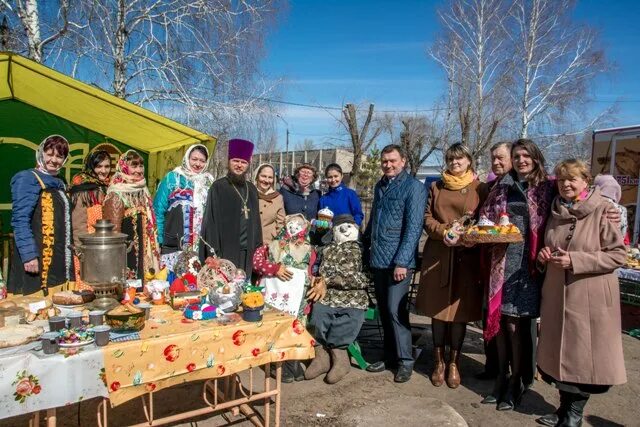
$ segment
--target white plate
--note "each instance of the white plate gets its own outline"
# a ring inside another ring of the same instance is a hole
[[[84,307],[84,302],[83,304],[69,305],[53,304],[55,307],[67,309],[74,309],[80,307]]]
[[[93,338],[87,341],[82,341],[74,343],[59,343],[60,348],[72,348],[81,347],[92,343],[95,341]]]

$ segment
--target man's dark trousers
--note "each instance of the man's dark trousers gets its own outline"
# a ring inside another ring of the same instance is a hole
[[[413,269],[407,269],[407,277],[400,282],[396,282],[393,277],[394,268],[389,269],[372,269],[375,290],[376,300],[384,333],[384,360],[386,364],[413,367],[414,361],[412,354],[412,339],[407,300],[413,275]]]

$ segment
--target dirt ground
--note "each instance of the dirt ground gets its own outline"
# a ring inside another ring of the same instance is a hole
[[[349,376],[337,385],[327,385],[320,378],[313,381],[283,384],[282,424],[288,426],[377,426],[400,425],[404,427],[419,426],[462,426],[466,424],[458,418],[458,413],[469,426],[515,426],[536,425],[535,420],[538,416],[553,411],[558,403],[557,390],[539,380],[524,397],[521,405],[516,411],[502,412],[496,411],[494,406],[480,405],[481,398],[492,390],[492,381],[477,381],[473,376],[482,370],[484,358],[480,330],[469,328],[460,364],[462,384],[456,391],[445,387],[433,388],[429,380],[432,364],[430,330],[427,319],[414,316],[412,320],[415,341],[427,343],[417,360],[414,376],[407,384],[395,384],[391,372],[372,374],[353,368]],[[591,397],[586,409],[586,426],[640,426],[640,406],[637,401],[640,394],[640,340],[623,334],[623,341],[628,379],[628,384],[612,388],[607,394]],[[155,393],[156,416],[167,415],[179,409],[200,407],[202,383],[189,383],[182,386]],[[58,426],[96,426],[95,417],[98,400],[94,399],[58,410]],[[109,414],[110,425],[120,426],[144,421],[138,399],[112,409]],[[365,357],[372,362],[379,357],[380,336],[375,322],[370,322],[362,329],[361,340]],[[229,424],[243,426],[253,425],[241,417],[226,419],[219,415],[212,415],[173,425],[195,426],[216,426]],[[0,426],[27,426],[27,417],[16,417],[0,421]]]

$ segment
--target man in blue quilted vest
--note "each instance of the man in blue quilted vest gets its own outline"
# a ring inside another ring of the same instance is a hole
[[[397,368],[394,380],[398,382],[405,382],[410,379],[413,369],[412,342],[407,299],[414,270],[416,266],[416,251],[422,231],[426,197],[426,187],[405,170],[406,154],[401,146],[392,144],[383,148],[381,155],[381,167],[384,175],[375,186],[372,209],[363,240],[374,282],[376,299],[384,334],[384,359],[371,365],[366,369],[371,372],[380,372],[386,369]]]

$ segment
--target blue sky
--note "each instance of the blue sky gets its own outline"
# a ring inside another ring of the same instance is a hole
[[[284,101],[339,107],[344,102],[374,102],[378,110],[417,110],[430,108],[443,92],[443,77],[439,67],[425,53],[439,31],[436,12],[442,1],[322,0],[290,0],[289,11],[267,41],[267,53],[262,69],[271,77],[283,76],[287,79],[281,94]],[[617,0],[613,1],[583,0],[576,6],[575,19],[598,27],[607,55],[616,67],[615,71],[597,80],[592,89],[594,97],[601,101],[591,104],[592,111],[607,108],[609,102],[621,100],[615,125],[640,124],[640,101],[640,92],[640,80],[636,77],[640,64],[640,32],[637,28],[640,17],[640,2]],[[344,137],[331,113],[337,117],[341,112],[282,105],[281,115],[289,124],[291,148],[307,137],[318,143],[340,143],[336,138]],[[284,149],[285,123],[278,121],[278,136]]]

